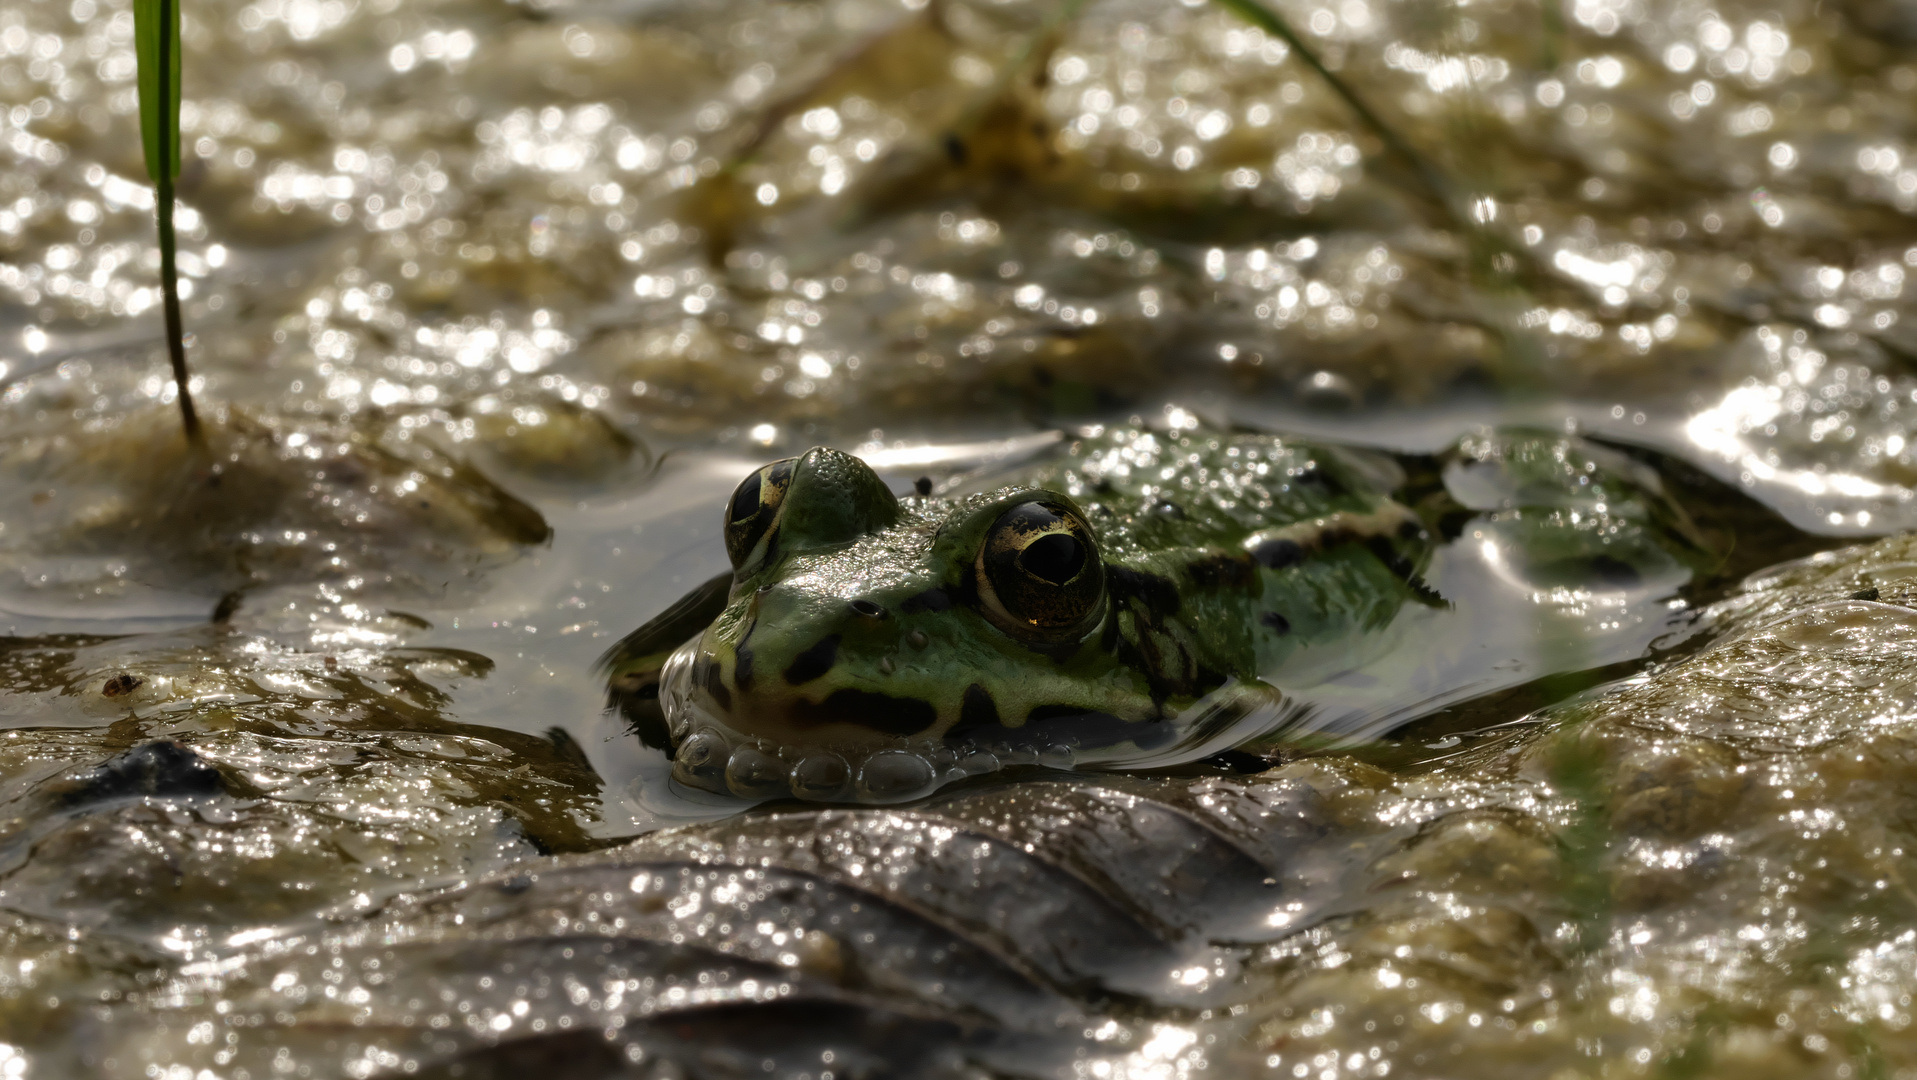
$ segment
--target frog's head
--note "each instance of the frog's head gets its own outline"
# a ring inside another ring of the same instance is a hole
[[[1113,657],[1106,571],[1094,536],[1075,501],[1058,491],[1023,486],[959,498],[897,497],[864,462],[838,450],[820,448],[760,468],[739,485],[727,507],[724,533],[736,576],[723,614],[668,662],[660,692],[675,746],[675,776],[696,786],[748,796],[791,794],[806,798],[882,801],[916,795],[957,772],[991,767],[987,749],[1059,761],[1086,732],[1105,739],[1160,715],[1145,685]]]

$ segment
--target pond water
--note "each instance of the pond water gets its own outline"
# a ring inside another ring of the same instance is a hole
[[[193,393],[209,423],[206,455],[182,438],[160,333],[153,203],[137,141],[131,7],[122,0],[16,0],[0,10],[0,1074],[253,1080],[284,1076],[996,1076],[1916,1077],[1917,547],[1917,289],[1917,9],[1902,0],[1275,1],[1270,7],[1163,0],[214,0],[186,6],[180,229]],[[601,654],[727,564],[720,523],[732,487],[762,463],[826,443],[861,454],[889,484],[975,482],[1053,453],[1091,427],[1132,423],[1171,433],[1235,426],[1369,448],[1465,512],[1423,572],[1445,604],[1412,607],[1360,648],[1285,684],[1309,719],[1115,772],[1016,762],[899,807],[760,804],[685,787],[608,703]],[[1502,557],[1593,507],[1566,494],[1531,500],[1518,462],[1593,463],[1628,481],[1580,575]]]

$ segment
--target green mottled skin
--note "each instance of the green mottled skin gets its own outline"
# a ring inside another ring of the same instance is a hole
[[[724,607],[698,637],[690,678],[699,707],[739,738],[789,753],[821,748],[855,756],[908,739],[986,746],[1154,746],[1173,737],[1171,718],[1227,681],[1260,688],[1302,650],[1342,650],[1429,593],[1415,575],[1430,546],[1415,516],[1390,498],[1396,467],[1340,450],[1268,435],[1205,431],[1161,433],[1125,428],[1077,439],[1005,487],[947,496],[894,496],[859,459],[821,447],[798,458],[776,520],[721,599],[716,581],[707,602]],[[1037,500],[1076,509],[1091,532],[1105,571],[1095,610],[1067,637],[1039,640],[991,611],[979,585],[981,548],[1007,508]],[[642,679],[706,608],[693,599],[636,634],[614,656],[614,682]],[[822,641],[837,636],[827,664],[817,662]],[[683,717],[670,717],[676,739],[686,735]]]

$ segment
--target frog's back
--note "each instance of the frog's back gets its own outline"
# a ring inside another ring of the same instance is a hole
[[[1028,482],[1066,493],[1086,509],[1105,556],[1120,563],[1184,549],[1237,548],[1258,532],[1327,518],[1374,513],[1403,482],[1403,473],[1390,458],[1266,433],[1211,429],[1156,431],[1133,425],[1088,430],[1054,457],[1031,468]]]

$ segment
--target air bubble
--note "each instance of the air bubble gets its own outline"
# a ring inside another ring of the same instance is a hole
[[[815,801],[834,801],[842,798],[850,785],[851,771],[845,760],[836,754],[827,752],[808,755],[791,768],[789,780],[792,794],[797,798]]]
[[[679,747],[673,763],[673,776],[684,783],[709,790],[723,790],[724,774],[728,757],[728,747],[722,736],[710,730],[703,730],[690,735]]]
[[[745,798],[757,798],[781,794],[786,790],[785,766],[779,759],[754,747],[746,746],[734,750],[729,757],[725,771],[726,788],[733,794]]]
[[[929,792],[935,784],[936,776],[930,763],[918,755],[899,750],[888,750],[873,754],[864,764],[859,773],[857,788],[860,799],[876,802],[892,802],[909,800]]]
[[[1039,765],[1058,770],[1069,770],[1075,767],[1075,758],[1072,750],[1068,747],[1055,745],[1041,748],[1037,755]]]
[[[976,776],[985,775],[998,771],[1001,766],[998,758],[990,751],[974,749],[960,755],[956,764],[957,771],[966,776]]]

